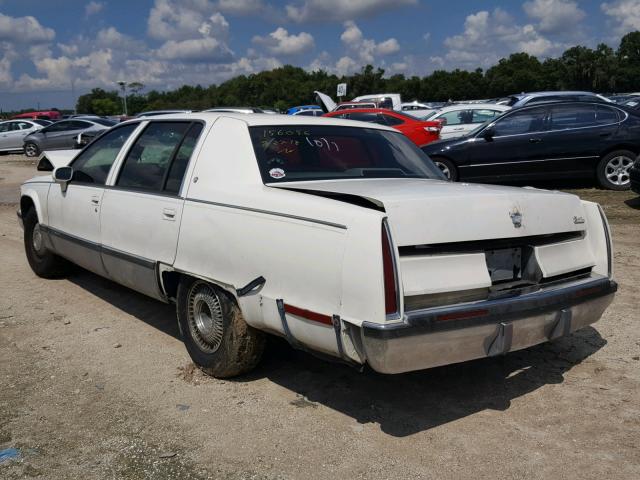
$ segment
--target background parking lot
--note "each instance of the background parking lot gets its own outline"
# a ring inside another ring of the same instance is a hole
[[[565,339],[501,357],[396,376],[386,376],[326,362],[296,351],[277,339],[270,342],[264,362],[248,376],[224,381],[206,377],[194,368],[179,337],[173,306],[163,305],[78,268],[67,280],[47,281],[37,278],[28,267],[15,214],[19,184],[36,173],[33,162],[20,155],[0,157],[0,395],[0,448],[18,447],[22,460],[0,465],[0,478],[234,479],[415,478],[540,478],[625,479],[640,478],[640,330],[638,326],[638,286],[640,282],[640,200],[634,193],[603,191],[588,185],[571,191],[603,205],[612,227],[615,252],[615,277],[621,288],[601,321]]]

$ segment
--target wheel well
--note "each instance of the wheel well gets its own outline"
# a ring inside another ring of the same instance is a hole
[[[627,150],[632,152],[636,155],[640,154],[640,150],[636,145],[630,144],[620,144],[609,148],[602,152],[600,158],[602,158],[607,155],[614,151],[619,150]]]
[[[33,201],[30,197],[25,195],[21,197],[20,202],[20,208],[21,214],[23,218],[27,216],[26,215],[31,209],[35,209],[35,205]]]
[[[162,283],[165,295],[171,299],[175,299],[177,296],[177,290],[182,274],[178,272],[174,271],[163,271],[162,274]]]

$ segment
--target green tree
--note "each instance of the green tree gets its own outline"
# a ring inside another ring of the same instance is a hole
[[[102,116],[115,115],[120,113],[121,109],[120,105],[112,99],[108,98],[98,98],[91,101],[91,113]]]

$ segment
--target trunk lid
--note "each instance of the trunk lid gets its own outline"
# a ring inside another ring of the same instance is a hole
[[[398,246],[407,246],[505,238],[514,238],[583,230],[585,214],[580,200],[577,196],[555,191],[479,184],[453,183],[438,180],[416,179],[355,179],[346,180],[295,182],[271,185],[275,187],[308,192],[342,194],[364,198],[384,208],[388,216],[394,243]]]

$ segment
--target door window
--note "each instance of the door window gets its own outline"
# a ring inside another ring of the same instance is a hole
[[[504,118],[498,121],[493,128],[496,137],[501,136],[514,135],[538,132],[544,130],[546,114],[546,109],[542,108],[535,108],[515,113]]]
[[[128,153],[118,179],[117,186],[125,188],[129,188],[156,191],[163,191],[172,161],[180,149],[184,137],[192,124],[188,122],[151,122],[133,145]],[[175,190],[176,172],[172,186]]]
[[[201,123],[194,123],[189,129],[180,146],[171,165],[165,187],[165,191],[176,194],[179,192],[187,167],[203,127]]]
[[[1,123],[0,126],[0,133],[8,132],[10,128],[10,123],[8,122],[6,123]]]
[[[18,129],[23,130],[27,130],[33,127],[33,125],[29,123],[25,122],[17,122]]]
[[[74,159],[71,165],[74,170],[73,180],[81,182],[91,183],[99,185],[104,185],[106,181],[109,171],[115,160],[120,150],[131,133],[137,128],[138,124],[132,123],[115,129],[110,131],[92,143]]]
[[[61,121],[55,123],[51,125],[42,131],[49,133],[66,131],[74,129],[72,123],[75,123],[71,121]]]
[[[9,129],[9,131],[16,131],[20,130],[20,122],[10,122],[8,123]]]
[[[502,112],[496,110],[486,109],[476,110],[472,110],[471,123],[484,123],[488,121],[493,119],[501,114]]]
[[[586,127],[595,125],[596,121],[596,109],[594,105],[588,104],[581,105],[577,104],[571,105],[559,105],[551,107],[551,130],[561,130]]]
[[[469,114],[468,110],[456,110],[454,111],[446,112],[437,117],[437,119],[443,119],[446,126],[459,125],[467,123],[470,123]]]

